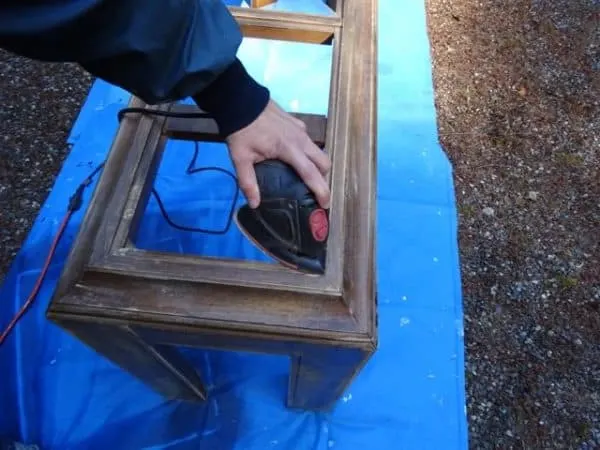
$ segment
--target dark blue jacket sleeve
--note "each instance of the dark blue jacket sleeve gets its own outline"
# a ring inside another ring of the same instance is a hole
[[[0,46],[9,51],[30,58],[45,61],[76,62],[93,75],[125,89],[150,104],[179,100],[191,96],[201,108],[213,114],[223,134],[227,135],[251,123],[265,107],[269,97],[269,91],[252,79],[236,56],[242,37],[240,29],[223,0],[1,0],[0,5]]]

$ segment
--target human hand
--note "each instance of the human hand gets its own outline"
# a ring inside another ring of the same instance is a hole
[[[280,108],[276,103],[270,100],[265,109],[251,124],[227,137],[227,142],[232,160],[236,170],[240,187],[247,198],[251,208],[256,208],[260,202],[260,195],[255,172],[254,165],[268,159],[277,159],[290,165],[314,194],[321,207],[325,209],[329,208],[330,196],[329,186],[325,178],[332,166],[328,155],[313,143],[306,132],[306,125]]]

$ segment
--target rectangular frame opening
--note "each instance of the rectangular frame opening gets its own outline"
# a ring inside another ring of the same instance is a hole
[[[332,206],[330,212],[331,230],[328,242],[325,273],[319,276],[302,274],[279,265],[260,262],[211,258],[197,255],[184,255],[139,249],[134,246],[130,238],[132,227],[137,227],[152,189],[152,184],[166,140],[172,138],[195,140],[202,138],[214,141],[221,140],[216,133],[216,124],[211,120],[165,119],[149,116],[142,117],[132,146],[129,165],[123,172],[128,174],[129,181],[122,183],[123,205],[111,211],[110,244],[96,249],[92,256],[92,265],[95,270],[168,280],[187,280],[196,282],[223,284],[335,295],[342,295],[342,275],[343,239],[342,235],[344,202],[342,193],[344,176],[343,170],[345,153],[336,151],[335,132],[339,54],[337,43],[333,39],[331,74],[329,82],[328,118],[314,114],[304,114],[298,115],[312,124],[309,128],[314,141],[328,149],[333,162],[330,182],[332,193]],[[189,111],[196,106],[180,104],[169,104],[158,108],[179,111]]]

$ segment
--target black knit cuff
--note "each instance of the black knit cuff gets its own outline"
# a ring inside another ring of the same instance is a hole
[[[233,64],[229,67],[205,89],[192,97],[199,107],[213,116],[217,123],[221,135],[226,137],[250,124],[260,115],[267,105],[270,97],[269,90],[255,81],[245,69],[240,60],[236,58]]]

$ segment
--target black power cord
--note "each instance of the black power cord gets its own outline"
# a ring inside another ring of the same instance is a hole
[[[212,230],[203,228],[189,227],[177,224],[170,218],[156,188],[152,188],[152,193],[156,200],[162,215],[168,224],[172,227],[179,230],[189,232],[195,232],[207,234],[220,235],[227,233],[231,225],[235,211],[235,206],[239,197],[239,184],[235,174],[228,170],[218,167],[213,166],[196,168],[195,166],[199,152],[199,143],[194,140],[194,155],[185,172],[190,175],[197,173],[209,171],[215,171],[223,173],[229,176],[233,179],[235,186],[235,192],[228,215],[227,223],[223,229],[219,230]],[[118,119],[120,123],[126,115],[135,113],[166,117],[185,118],[211,118],[210,114],[203,112],[178,112],[148,109],[141,107],[128,107],[120,110],[118,114]]]
[[[227,233],[231,225],[234,216],[235,208],[239,195],[239,186],[237,179],[233,173],[225,169],[218,167],[204,167],[196,168],[194,167],[199,153],[199,145],[197,141],[194,141],[194,155],[185,172],[190,175],[201,172],[210,171],[214,171],[223,173],[231,177],[235,184],[235,192],[231,204],[226,225],[222,230],[213,230],[201,228],[188,227],[176,224],[169,216],[159,195],[155,188],[152,189],[152,193],[156,200],[160,210],[164,218],[170,226],[176,229],[189,232],[197,232],[207,234],[219,235]]]
[[[50,263],[54,255],[59,242],[73,214],[79,210],[83,203],[83,193],[86,187],[92,183],[94,176],[104,167],[104,161],[92,171],[81,183],[69,199],[68,206],[66,211],[61,221],[57,232],[51,242],[49,251],[32,290],[24,303],[3,331],[0,332],[0,347],[3,344],[8,336],[16,326],[22,317],[28,310],[35,300],[50,266]]]
[[[25,302],[4,330],[0,330],[0,347],[23,316],[31,306],[35,300],[44,280],[59,242],[73,214],[79,210],[83,203],[83,194],[85,190],[92,182],[94,177],[103,169],[106,162],[102,162],[83,180],[69,199],[67,210],[52,241],[43,266],[33,288]],[[212,167],[194,168],[199,152],[198,142],[194,142],[194,155],[185,172],[191,175],[197,173],[210,170],[222,172],[230,176],[234,181],[236,188],[226,226],[223,230],[211,230],[181,226],[175,223],[168,215],[157,191],[153,188],[152,193],[155,197],[162,215],[170,226],[179,230],[212,234],[225,234],[230,227],[239,194],[239,185],[235,176],[232,172],[218,167]],[[145,108],[122,108],[118,114],[119,123],[126,114],[139,113],[172,117],[201,118],[211,117],[207,114],[202,112],[194,113],[180,113],[150,110]]]

